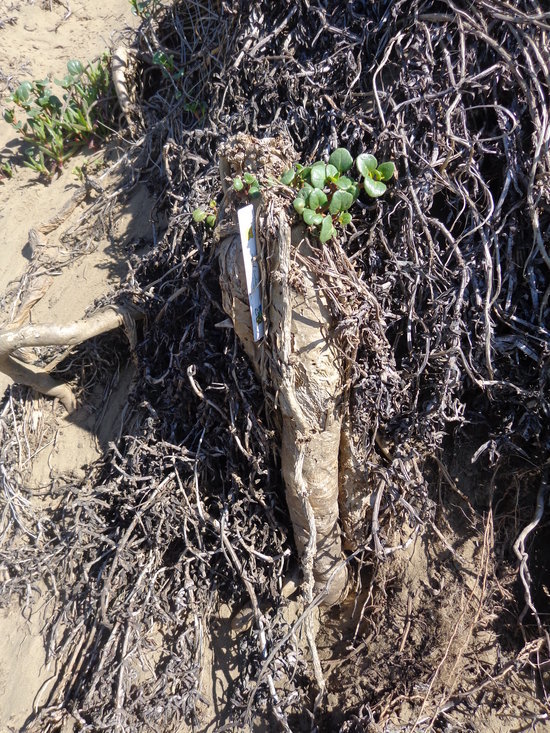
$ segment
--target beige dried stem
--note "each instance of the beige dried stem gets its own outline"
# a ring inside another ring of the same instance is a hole
[[[137,107],[132,99],[132,95],[128,83],[128,78],[132,76],[132,58],[131,53],[126,47],[121,45],[114,50],[111,59],[111,73],[113,84],[119,105],[128,125],[129,129],[132,134],[136,133],[135,125],[132,116],[138,114]]]
[[[13,354],[19,350],[29,347],[58,346],[76,346],[89,339],[116,329],[124,325],[128,334],[132,334],[134,329],[134,320],[138,314],[130,308],[122,306],[112,306],[83,319],[64,325],[50,323],[45,324],[17,326],[0,331],[0,371],[9,376],[14,382],[31,387],[43,394],[57,398],[62,402],[68,413],[72,413],[78,407],[74,393],[68,385],[54,379],[47,370],[28,363],[24,363]]]
[[[296,159],[290,143],[282,139],[257,140],[240,134],[224,146],[220,154],[220,170],[225,192],[218,231],[220,241],[219,255],[223,304],[262,384],[279,435],[281,464],[295,540],[302,559],[307,595],[325,590],[324,605],[332,605],[342,600],[346,593],[347,569],[344,563],[334,572],[343,557],[338,505],[340,436],[345,408],[345,362],[332,337],[334,324],[329,306],[317,276],[306,263],[316,252],[303,227],[292,226],[287,212],[289,199],[275,182]],[[266,335],[262,341],[254,343],[239,234],[236,225],[236,208],[245,204],[231,188],[232,177],[251,172],[264,184],[261,203],[256,207],[256,232],[262,279]]]

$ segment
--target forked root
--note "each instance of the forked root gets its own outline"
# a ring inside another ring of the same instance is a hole
[[[124,326],[128,333],[132,334],[135,319],[139,316],[138,312],[124,306],[111,306],[87,318],[64,325],[52,324],[27,325],[12,329],[7,329],[0,332],[0,371],[10,377],[14,382],[28,386],[45,395],[58,398],[70,414],[78,407],[75,395],[68,385],[57,381],[43,368],[23,363],[14,356],[14,352],[25,347],[56,346],[76,346],[89,339]]]

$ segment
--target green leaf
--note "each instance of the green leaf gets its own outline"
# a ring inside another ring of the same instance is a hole
[[[323,206],[327,203],[327,196],[322,190],[318,189],[314,189],[309,195],[308,202],[309,208],[314,210],[319,208]]]
[[[361,187],[357,182],[353,182],[353,186],[349,189],[349,193],[351,193],[353,197],[354,202],[355,201],[357,200],[359,196],[361,191]]]
[[[375,181],[371,178],[367,176],[363,183],[365,191],[370,198],[376,198],[384,194],[387,189],[386,185],[380,181]]]
[[[389,181],[394,177],[395,173],[395,166],[393,162],[389,161],[383,163],[378,166],[378,170],[381,175],[381,180],[385,181]]]
[[[215,226],[216,222],[216,216],[213,214],[209,214],[206,218],[206,225],[212,228]]]
[[[305,209],[306,207],[306,202],[304,198],[300,196],[299,196],[293,201],[293,206],[297,213],[301,215]]]
[[[28,101],[33,88],[32,82],[25,81],[17,88],[13,96],[14,100],[19,103],[23,103]]]
[[[326,178],[326,165],[322,162],[317,162],[311,167],[310,176],[311,185],[315,188],[321,189],[324,187]]]
[[[12,124],[13,124],[15,119],[14,110],[12,109],[6,109],[3,114],[4,119],[7,123]]]
[[[330,214],[335,214],[339,212],[344,211],[350,208],[353,203],[353,198],[352,194],[346,191],[337,190],[333,195],[330,203],[329,210]]]
[[[358,172],[366,178],[370,173],[376,169],[378,164],[376,159],[372,154],[363,153],[358,156],[356,160],[356,165]]]
[[[256,198],[260,196],[260,188],[258,183],[256,182],[250,186],[248,193],[251,198]]]
[[[334,181],[339,178],[339,173],[337,168],[333,165],[329,163],[326,167],[326,175],[330,180]]]
[[[352,217],[350,213],[346,211],[341,214],[339,218],[339,222],[344,226],[346,226],[352,221]]]
[[[343,176],[338,178],[335,182],[337,188],[346,191],[348,191],[352,189],[354,185],[354,181],[346,176]]]
[[[281,176],[280,180],[283,185],[291,185],[296,175],[296,171],[293,169],[289,169]]]
[[[199,208],[197,208],[192,212],[192,216],[193,220],[197,223],[199,223],[203,221],[207,218],[208,214],[206,212]]]
[[[303,219],[305,223],[309,226],[314,226],[318,225],[322,223],[324,218],[322,214],[318,213],[311,209],[305,208],[303,212]]]
[[[343,148],[337,148],[330,156],[329,160],[329,164],[334,165],[340,173],[344,173],[351,168],[353,163],[353,159],[351,155],[347,149]]]
[[[307,167],[300,166],[298,163],[297,167],[297,171],[299,176],[302,180],[306,180],[310,175],[311,170],[311,166],[305,166]]]
[[[67,64],[67,68],[69,72],[72,76],[77,76],[81,75],[84,71],[84,67],[82,63],[78,60],[70,60]]]
[[[243,181],[240,176],[236,176],[233,180],[233,189],[238,192],[242,191],[244,187],[244,185]]]
[[[57,96],[53,94],[49,96],[49,104],[50,108],[54,110],[59,111],[62,107],[63,106],[61,100]]]
[[[244,182],[248,185],[251,185],[258,182],[255,176],[247,172],[243,174],[243,178]]]
[[[169,72],[173,72],[175,68],[174,59],[172,55],[167,56],[163,51],[157,51],[153,56],[152,60],[154,64],[161,66]]]
[[[335,232],[331,216],[326,216],[323,220],[321,227],[320,236],[320,241],[323,243],[327,242],[332,237]]]
[[[48,106],[50,101],[50,94],[46,91],[43,95],[36,100],[36,103],[40,106],[44,108]]]

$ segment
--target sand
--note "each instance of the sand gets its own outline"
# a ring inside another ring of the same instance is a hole
[[[128,0],[97,0],[92,4],[79,0],[64,2],[7,2],[0,0],[0,96],[2,113],[10,91],[25,79],[60,78],[65,74],[67,61],[74,58],[84,61],[92,60],[115,46],[124,30],[138,25]],[[90,157],[87,152],[68,162],[63,173],[49,184],[39,179],[37,174],[23,166],[19,142],[14,129],[1,118],[0,123],[0,163],[11,162],[14,178],[0,180],[0,297],[15,290],[29,265],[28,231],[46,221],[68,201],[81,184],[71,170]],[[3,599],[5,606],[0,611],[0,733],[23,730],[25,722],[36,706],[40,706],[55,676],[55,669],[46,662],[46,652],[42,633],[48,616],[48,607],[39,587],[31,603],[24,608],[16,599]],[[116,212],[116,243],[110,238],[101,239],[92,251],[61,271],[44,297],[32,311],[32,321],[63,323],[82,316],[93,302],[119,284],[127,272],[127,243],[147,237],[149,201],[145,190],[139,187],[125,206]],[[45,486],[58,474],[77,473],[100,456],[102,447],[116,429],[116,413],[130,377],[128,373],[123,375],[99,431],[93,431],[93,417],[67,421],[58,409],[52,426],[56,439],[34,454],[29,481],[35,486]],[[64,227],[52,233],[49,243],[54,244],[65,228],[76,223],[87,212],[84,203],[73,214]],[[11,381],[0,373],[0,396],[5,395]],[[9,312],[5,309],[0,314],[0,323],[9,320]],[[32,408],[40,420],[39,401],[34,401]]]

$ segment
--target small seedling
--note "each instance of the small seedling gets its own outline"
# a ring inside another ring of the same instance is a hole
[[[236,176],[233,180],[233,189],[238,193],[242,193],[243,197],[248,196],[251,198],[256,198],[260,196],[260,185],[256,177],[250,173],[246,172],[241,176]]]
[[[12,179],[13,175],[13,171],[12,166],[8,163],[10,162],[6,162],[1,164],[0,165],[0,181],[4,178]]]
[[[26,152],[26,166],[50,178],[63,167],[65,162],[86,144],[90,144],[94,136],[105,137],[108,132],[106,107],[110,82],[108,57],[106,53],[97,63],[85,66],[78,60],[68,61],[66,76],[61,80],[55,80],[55,84],[63,90],[58,97],[53,91],[48,79],[23,82],[9,98],[16,105],[5,110],[3,118],[16,129],[29,146]]]
[[[87,160],[82,166],[75,166],[71,172],[77,178],[84,184],[89,174],[96,174],[102,170],[105,166],[105,162],[104,153],[100,152],[91,159]]]
[[[350,177],[354,161],[349,151],[344,148],[337,148],[330,156],[328,164],[320,160],[309,166],[297,165],[284,173],[280,180],[284,185],[297,189],[297,194],[292,206],[304,222],[309,227],[319,236],[321,242],[325,243],[335,235],[337,225],[346,226],[353,220],[349,210],[363,190],[371,198],[380,197],[386,190],[386,182],[395,176],[395,166],[393,162],[386,162],[379,165],[375,157],[369,154],[360,154],[355,161],[356,168],[361,177],[358,181]]]
[[[158,51],[153,54],[152,60],[153,64],[160,66],[167,74],[171,76],[176,70],[174,58],[172,54],[167,55],[162,51]]]
[[[205,223],[208,227],[212,228],[216,225],[217,217],[217,206],[215,201],[211,200],[209,204],[210,210],[206,210],[199,208],[195,209],[192,213],[193,220],[197,223]]]

